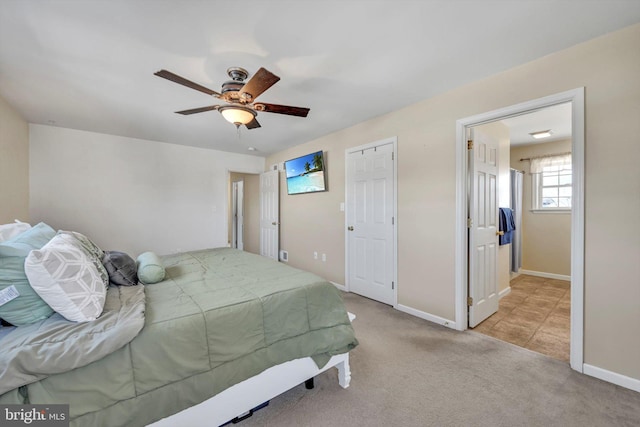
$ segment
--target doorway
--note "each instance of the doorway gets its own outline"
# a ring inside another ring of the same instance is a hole
[[[260,174],[230,171],[228,173],[228,206],[227,210],[228,220],[228,246],[256,254],[260,254]]]
[[[565,92],[463,119],[457,120],[456,165],[457,181],[456,206],[456,329],[465,330],[468,326],[468,290],[469,276],[474,273],[470,271],[468,251],[469,239],[468,233],[469,209],[467,189],[468,164],[467,133],[469,129],[482,124],[503,120],[564,103],[571,103],[571,158],[573,167],[572,174],[571,243],[571,288],[570,301],[571,305],[570,362],[572,369],[583,372],[584,266],[584,197],[583,173],[584,167],[584,87]]]
[[[570,337],[571,201],[571,104],[565,103],[509,118],[473,127],[474,152],[482,149],[484,139],[492,136],[499,147],[496,165],[497,203],[500,227],[489,236],[490,246],[482,246],[483,254],[492,253],[497,261],[493,281],[477,286],[472,282],[482,275],[474,274],[476,255],[470,251],[470,294],[475,301],[478,288],[483,291],[494,289],[481,304],[471,304],[469,308],[469,327],[475,331],[564,361],[569,361]],[[469,246],[476,249],[476,227],[470,227]],[[475,174],[475,164],[469,163],[470,174]],[[474,211],[475,199],[470,197],[470,208]]]

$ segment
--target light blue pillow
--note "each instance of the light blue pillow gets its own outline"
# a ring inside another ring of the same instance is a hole
[[[164,280],[165,274],[165,269],[158,255],[153,252],[146,252],[139,255],[136,261],[137,267],[137,272],[138,280],[144,284],[153,284]]]
[[[56,231],[46,224],[42,222],[6,241],[0,243],[0,256],[21,257],[25,258],[31,250],[39,249],[51,240],[55,236]]]
[[[14,284],[19,296],[0,307],[0,318],[16,326],[27,325],[50,317],[54,312],[52,308],[43,301],[31,287],[24,271],[24,257],[4,257],[0,256],[0,291]]]
[[[0,291],[10,286],[14,285],[20,296],[0,306],[0,318],[16,326],[27,325],[47,318],[55,312],[37,294],[31,287],[25,274],[24,265],[25,259],[31,250],[39,249],[51,240],[57,232],[45,223],[40,223],[30,229],[0,244]]]

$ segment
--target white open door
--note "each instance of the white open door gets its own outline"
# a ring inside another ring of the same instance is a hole
[[[243,250],[243,239],[244,215],[243,211],[244,203],[243,181],[234,182],[234,208],[235,212],[234,223],[235,246],[234,247],[240,250]]]
[[[395,303],[395,288],[394,279],[395,275],[394,198],[395,185],[394,162],[394,144],[388,143],[357,151],[347,152],[346,165],[346,201],[348,290],[378,301],[391,305]]]
[[[279,171],[275,170],[260,174],[260,254],[267,257],[277,260],[279,259]]]
[[[469,231],[469,327],[473,328],[498,310],[499,297],[498,290],[497,263],[498,235],[498,202],[497,198],[498,190],[498,141],[481,132],[474,128],[471,132],[469,155],[469,211],[470,224]]]

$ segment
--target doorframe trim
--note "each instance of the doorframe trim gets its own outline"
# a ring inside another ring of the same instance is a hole
[[[398,308],[398,256],[398,217],[397,213],[398,187],[398,178],[397,180],[398,166],[397,135],[369,143],[345,149],[345,162],[345,209],[344,220],[345,224],[344,231],[348,226],[348,204],[346,198],[348,191],[347,171],[348,165],[347,158],[349,154],[359,151],[367,150],[376,147],[384,145],[392,144],[393,148],[394,157],[393,180],[394,178],[393,188],[394,192],[393,203],[394,231],[393,242],[394,246],[393,257],[393,278],[395,285],[393,292],[393,307]],[[345,290],[350,293],[349,272],[349,242],[348,235],[345,230]]]
[[[555,105],[570,102],[572,106],[572,168],[573,169],[571,227],[571,311],[570,360],[571,368],[582,373],[584,369],[584,242],[584,175],[585,125],[584,86],[574,89],[465,118],[456,121],[456,207],[455,246],[455,313],[456,329],[463,331],[468,328],[467,296],[468,273],[467,192],[467,153],[466,130],[471,127],[531,112]]]

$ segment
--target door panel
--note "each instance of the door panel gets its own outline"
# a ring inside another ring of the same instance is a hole
[[[230,245],[233,248],[237,248],[237,182],[233,182],[232,185],[232,214],[231,212],[232,218],[231,231],[232,235]]]
[[[471,180],[469,199],[471,226],[469,230],[469,295],[472,299],[469,309],[469,326],[473,328],[498,310],[499,303],[497,270],[498,228],[497,180],[498,176],[498,141],[474,128],[473,147],[470,151],[469,169]]]
[[[279,259],[279,171],[275,170],[264,173],[260,175],[260,254],[267,257],[277,260]]]
[[[244,182],[242,181],[237,182],[237,190],[236,188],[237,193],[236,197],[237,207],[237,216],[236,225],[237,229],[236,240],[237,248],[240,250],[244,250],[244,244],[243,246],[244,236]]]
[[[393,222],[394,202],[394,177],[393,144],[386,144],[377,147],[347,154],[347,170],[346,211],[347,225],[348,287],[351,291],[387,304],[394,304],[394,226]]]

